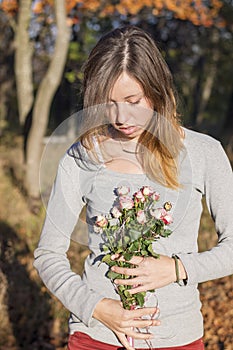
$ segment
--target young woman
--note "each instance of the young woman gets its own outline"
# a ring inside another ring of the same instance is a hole
[[[114,30],[101,38],[90,54],[84,68],[84,127],[78,142],[71,147],[61,160],[47,210],[47,214],[39,244],[35,252],[35,266],[48,289],[57,296],[71,313],[68,350],[97,349],[142,349],[150,347],[156,349],[186,349],[203,350],[203,323],[197,286],[201,282],[233,274],[233,192],[232,171],[228,160],[219,142],[212,138],[181,127],[176,112],[176,101],[170,72],[152,38],[138,27],[128,26]],[[93,218],[110,213],[115,197],[114,190],[120,186],[128,186],[132,194],[146,184],[159,192],[162,200],[171,200],[173,218],[172,233],[168,238],[157,241],[154,247],[160,258],[134,256],[130,261],[132,268],[115,267],[115,271],[134,278],[114,280],[116,285],[126,284],[132,286],[131,294],[155,289],[159,301],[160,317],[156,320],[146,317],[158,311],[156,305],[128,311],[123,308],[112,282],[106,277],[107,265],[100,263],[102,236],[95,232]],[[81,210],[85,206],[89,232],[89,248],[91,252],[85,262],[85,270],[82,277],[72,272],[66,256],[71,235]],[[198,253],[197,242],[203,195],[214,220],[219,239],[217,246],[208,251]],[[137,331],[149,328],[149,332]],[[134,338],[134,345],[128,340]]]

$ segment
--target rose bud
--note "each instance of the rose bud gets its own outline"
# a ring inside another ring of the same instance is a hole
[[[157,192],[153,192],[153,194],[151,196],[153,200],[154,201],[158,201],[160,198],[160,194]]]
[[[147,186],[143,186],[145,187],[142,187],[141,191],[144,196],[151,196],[154,192],[152,188],[153,187]]]
[[[120,196],[126,196],[128,195],[130,191],[129,187],[125,186],[121,186],[117,188],[116,191],[117,195]]]
[[[106,227],[108,223],[108,220],[106,219],[107,218],[101,215],[98,215],[95,223],[96,225],[102,228]]]
[[[163,222],[167,225],[171,224],[173,221],[173,219],[171,215],[170,214],[166,214],[166,215],[162,217]]]
[[[134,194],[134,198],[135,198],[137,202],[141,202],[141,203],[145,202],[145,198],[142,192],[143,191],[139,191]]]
[[[137,221],[141,224],[145,224],[147,220],[146,217],[145,212],[143,210],[139,210],[137,214]]]
[[[172,206],[171,202],[165,202],[164,207],[164,208],[166,211],[170,211],[172,207]]]
[[[133,200],[129,197],[121,197],[119,200],[119,204],[121,209],[132,209],[134,205],[134,204]]]
[[[122,214],[120,210],[116,207],[113,207],[111,211],[112,216],[115,218],[120,218],[118,217],[122,216]]]

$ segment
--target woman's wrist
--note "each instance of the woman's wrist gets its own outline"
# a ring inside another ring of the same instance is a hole
[[[94,318],[98,320],[100,320],[101,311],[102,311],[106,304],[107,298],[104,298],[102,299],[97,303],[93,312],[93,316],[92,314],[93,318]]]

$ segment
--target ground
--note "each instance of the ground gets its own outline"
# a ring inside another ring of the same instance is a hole
[[[50,295],[40,280],[33,266],[33,251],[36,246],[42,225],[44,214],[43,206],[35,215],[29,211],[29,202],[12,171],[12,164],[21,159],[16,148],[12,149],[1,146],[0,177],[0,253],[1,257],[0,270],[0,350],[65,350],[67,338],[67,321],[68,313],[56,299]],[[233,350],[233,275],[220,279],[204,283],[199,286],[201,298],[203,304],[202,309],[205,321],[205,332],[204,341],[206,350]],[[216,238],[211,220],[205,209],[201,224],[199,244],[201,250],[207,249],[214,244]],[[76,272],[81,272],[83,261],[88,253],[87,247],[72,242],[69,254],[73,268]]]

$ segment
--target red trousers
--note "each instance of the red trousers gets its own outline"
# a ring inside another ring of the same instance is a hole
[[[68,345],[67,350],[122,350],[125,348],[121,347],[112,345],[101,342],[96,340],[85,334],[81,332],[75,332],[74,334],[69,336]],[[153,350],[204,350],[204,345],[202,339],[198,339],[200,340],[195,341],[190,344],[183,346],[155,349]]]

